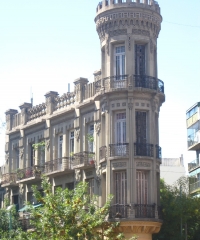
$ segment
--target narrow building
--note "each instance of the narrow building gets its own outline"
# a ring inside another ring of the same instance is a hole
[[[33,196],[31,187],[34,183],[41,192],[41,174],[48,176],[52,184],[53,192],[58,187],[73,189],[79,181],[88,181],[88,193],[97,195],[99,208],[105,203],[108,195],[113,193],[114,197],[109,216],[110,221],[121,221],[120,229],[127,238],[136,234],[140,240],[152,240],[152,234],[159,232],[162,222],[160,218],[159,197],[159,189],[161,154],[161,148],[159,144],[159,116],[160,108],[165,99],[163,81],[159,80],[157,74],[157,40],[162,20],[158,3],[153,0],[104,0],[97,5],[95,21],[96,29],[100,39],[101,47],[101,69],[94,72],[94,81],[89,83],[87,78],[79,78],[74,81],[74,91],[66,93],[60,96],[57,92],[51,91],[45,94],[45,102],[33,107],[30,103],[24,103],[20,105],[20,111],[10,109],[6,111],[6,121],[7,125],[5,149],[6,153],[5,172],[2,176],[2,187],[6,187],[6,195],[12,204],[18,204],[22,209],[24,201],[29,201],[33,204],[38,204]],[[35,143],[40,143],[39,147],[33,148]]]

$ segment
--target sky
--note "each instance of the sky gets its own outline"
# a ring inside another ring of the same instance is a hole
[[[19,105],[24,102],[29,102],[33,91],[33,104],[37,105],[45,101],[45,93],[49,91],[57,91],[60,95],[68,91],[68,83],[71,83],[71,90],[73,90],[73,81],[79,77],[84,77],[93,82],[93,72],[101,68],[100,49],[100,43],[94,21],[98,0],[41,0],[0,0],[0,118],[0,123],[5,121],[5,110],[10,109],[19,109]],[[171,1],[157,0],[160,6],[163,19],[161,30],[158,40],[158,76],[165,84],[166,102],[162,105],[159,118],[160,136],[160,145],[162,149],[162,158],[178,158],[182,153],[186,164],[195,159],[195,152],[187,152],[186,110],[200,100],[200,5],[200,1],[175,0]],[[1,128],[0,137],[0,165],[4,163],[4,148],[5,130]]]

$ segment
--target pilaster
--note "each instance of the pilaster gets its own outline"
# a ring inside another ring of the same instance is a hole
[[[53,112],[55,108],[55,105],[54,98],[58,96],[58,93],[54,91],[50,91],[45,94],[47,107],[47,114],[51,115]]]
[[[27,110],[33,106],[31,105],[33,104],[29,103],[24,102],[24,103],[19,106],[19,107],[21,110],[21,124],[25,125],[27,123],[28,119],[28,117]]]
[[[79,78],[74,81],[75,86],[74,90],[75,88],[76,100],[79,104],[80,103],[84,100],[85,94],[85,88],[88,82],[88,79],[87,78],[83,78],[81,77]]]
[[[14,109],[9,109],[5,112],[6,116],[6,130],[8,131],[12,130],[12,128],[13,116],[18,113],[18,111]]]

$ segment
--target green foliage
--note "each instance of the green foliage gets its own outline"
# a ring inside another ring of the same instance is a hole
[[[32,145],[32,146],[34,149],[35,150],[39,149],[44,150],[45,145],[45,141],[41,141],[41,142],[33,144]]]
[[[90,142],[94,142],[94,138],[93,134],[87,134],[87,140]]]
[[[200,228],[200,198],[190,196],[188,186],[189,186],[189,182],[188,178],[182,177],[177,181],[175,185],[171,186],[167,185],[162,179],[160,183],[161,207],[162,207],[163,223],[160,233],[153,236],[153,240],[160,240],[158,239],[167,240],[181,240],[185,239],[185,235],[187,235],[187,240],[199,240]],[[181,235],[181,218],[182,220],[182,238]]]

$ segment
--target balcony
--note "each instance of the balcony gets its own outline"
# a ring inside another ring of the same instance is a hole
[[[109,144],[109,147],[110,157],[114,157],[118,156],[123,157],[128,157],[129,155],[129,143],[119,143],[115,144]]]
[[[6,173],[8,174],[4,174],[2,175],[1,186],[3,187],[14,186],[18,185],[16,183],[17,178],[17,174],[15,173]]]
[[[133,75],[134,85],[137,89],[139,86],[140,88],[144,88],[154,90],[159,92],[164,93],[164,82],[154,77],[149,76],[145,75]]]
[[[109,219],[121,218],[122,219],[137,219],[135,218],[146,219],[148,218],[153,219],[161,219],[161,211],[160,207],[156,207],[156,204],[129,204],[131,205],[125,204],[115,204],[110,207],[109,215]]]
[[[64,157],[63,158],[59,158],[51,161],[45,162],[44,169],[44,173],[47,175],[55,175],[73,171],[72,164],[72,160],[73,160],[72,158]]]
[[[106,146],[102,146],[99,150],[99,158],[100,162],[106,161],[107,157],[107,147]]]
[[[200,131],[196,131],[196,132],[188,136],[188,149],[191,150],[198,150],[200,147]]]
[[[134,205],[135,213],[135,218],[155,218],[156,204],[151,205],[145,204],[136,204]]]
[[[120,75],[116,76],[111,76],[103,79],[103,83],[106,91],[110,90],[111,89],[123,89],[128,87],[128,75]]]
[[[91,152],[83,151],[85,152],[82,152],[74,154],[73,167],[73,169],[84,169],[91,168],[95,166],[95,153]]]
[[[192,193],[196,193],[195,192],[200,190],[200,181],[197,181],[197,182],[190,184],[189,189],[190,194]]]
[[[155,144],[156,155],[156,159],[160,159],[161,161],[162,157],[162,148],[160,146],[156,145]]]
[[[200,166],[199,159],[197,159],[189,163],[188,164],[188,170],[189,172],[199,167]]]
[[[154,157],[154,147],[153,147],[154,145],[153,144],[143,143],[134,143],[134,154],[135,156],[139,156]]]
[[[35,165],[35,166],[24,168],[26,169],[19,169],[17,172],[17,182],[23,182],[32,181],[36,180],[41,179],[42,172],[43,174],[44,172],[44,166]]]

